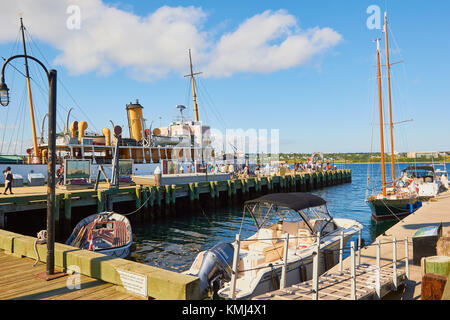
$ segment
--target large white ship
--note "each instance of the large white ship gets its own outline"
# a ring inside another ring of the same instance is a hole
[[[152,122],[148,128],[142,112],[144,108],[138,101],[126,105],[127,124],[123,126],[125,132],[119,141],[118,149],[119,159],[133,159],[133,174],[138,175],[152,174],[158,166],[165,173],[177,173],[182,166],[186,173],[190,165],[193,172],[199,172],[205,163],[212,161],[215,156],[211,141],[210,127],[204,125],[199,120],[194,77],[197,73],[193,73],[191,54],[189,49],[190,72],[189,76],[191,80],[194,105],[195,121],[187,120],[183,117],[184,106],[178,105],[181,116],[179,120],[171,122],[168,126],[162,126],[151,129]],[[76,159],[91,160],[91,177],[94,178],[98,170],[98,166],[102,165],[109,177],[110,175],[116,139],[112,133],[116,127],[112,121],[99,132],[88,131],[89,126],[93,125],[84,120],[78,121],[70,121],[70,113],[74,108],[70,108],[65,116],[65,120],[63,133],[57,134],[56,146],[57,156],[57,164],[63,164],[65,159]],[[42,130],[40,137],[37,136],[34,109],[31,91],[24,27],[21,18],[21,28],[25,65],[25,75],[27,80],[28,100],[30,108],[30,114],[33,145],[26,150],[27,154],[0,154],[0,171],[9,166],[17,177],[21,176],[26,183],[29,173],[42,174],[47,180],[47,166],[48,144]],[[45,124],[46,115],[43,115],[41,129]],[[4,183],[3,176],[0,176],[0,183]],[[125,135],[128,127],[128,136]]]

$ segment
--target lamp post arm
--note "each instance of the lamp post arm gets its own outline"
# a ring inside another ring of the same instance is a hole
[[[1,71],[1,82],[4,83],[4,70],[7,64],[11,61],[17,58],[25,58],[31,59],[37,62],[44,70],[46,74],[49,81],[50,81],[50,75],[47,69],[43,63],[36,58],[32,57],[34,56],[24,55],[16,55],[7,59],[3,64]]]

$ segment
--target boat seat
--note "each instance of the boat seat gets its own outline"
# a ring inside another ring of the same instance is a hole
[[[276,230],[269,228],[262,228],[260,229],[259,229],[257,237],[259,243],[260,242],[269,244],[273,244],[277,242],[277,230]]]
[[[283,221],[282,228],[282,232],[287,233],[291,236],[297,236],[298,231],[300,224],[299,222],[293,222]]]
[[[280,242],[272,245],[270,244],[258,242],[249,245],[249,252],[253,254],[261,255],[265,257],[265,262],[271,262],[279,259],[283,257],[283,249],[284,243],[280,241]]]
[[[279,238],[278,234],[276,229],[270,228],[262,228],[258,230],[258,231],[255,235],[242,242],[240,248],[246,250],[250,250],[249,247],[250,245],[258,242],[259,243],[265,243],[271,245],[272,245],[277,242],[276,238]]]

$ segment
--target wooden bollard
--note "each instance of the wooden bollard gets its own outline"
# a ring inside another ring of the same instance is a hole
[[[272,180],[271,177],[267,177],[267,186],[269,191],[271,191],[273,188],[272,184]]]
[[[55,237],[58,238],[59,238],[60,234],[60,226],[61,228],[60,219],[60,209],[62,201],[64,195],[62,194],[56,194],[55,197],[55,210],[54,214],[55,224]]]
[[[160,208],[161,206],[161,199],[162,201],[161,193],[165,191],[162,188],[164,187],[161,186],[157,187],[156,192],[156,203]]]
[[[97,212],[99,213],[105,211],[105,191],[98,190],[97,193]]]
[[[136,186],[135,191],[135,195],[136,209],[140,208],[141,207],[142,187],[140,186]]]
[[[144,208],[147,209],[148,207],[148,189],[150,188],[146,187],[143,187],[142,192],[142,199]]]
[[[231,180],[228,180],[226,181],[227,185],[227,198],[230,199],[231,199],[232,195],[232,184]]]
[[[428,273],[423,275],[422,279],[421,292],[421,300],[441,300],[447,281],[448,276],[445,276],[433,273]]]
[[[64,234],[68,234],[70,232],[71,222],[71,195],[70,193],[66,193],[64,196],[64,228],[63,232]]]
[[[156,195],[157,191],[157,187],[156,186],[152,186],[150,189],[150,198],[149,203],[152,208],[155,204]]]
[[[244,179],[240,179],[241,185],[241,190],[242,194],[245,194],[246,192],[246,186],[245,181]]]
[[[190,183],[188,184],[189,194],[189,199],[192,203],[195,199],[195,194],[194,183]]]
[[[165,203],[167,206],[170,205],[171,191],[171,187],[170,185],[166,185],[165,188],[165,193],[164,195]]]
[[[175,205],[176,201],[176,185],[174,184],[172,184],[171,189],[171,204],[174,205]]]
[[[213,199],[215,199],[215,186],[213,181],[210,181],[209,183],[210,193],[210,197]]]

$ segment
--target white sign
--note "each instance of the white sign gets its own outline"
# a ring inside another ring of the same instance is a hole
[[[124,270],[118,269],[116,269],[119,274],[123,287],[129,292],[138,295],[145,297],[147,297],[147,277],[143,275]]]

